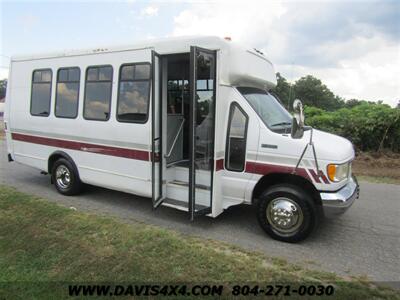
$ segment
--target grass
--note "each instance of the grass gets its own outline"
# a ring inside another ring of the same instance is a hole
[[[259,284],[275,282],[335,284],[335,295],[329,299],[368,299],[372,298],[387,299],[400,299],[398,292],[388,288],[374,285],[364,278],[341,278],[332,273],[308,270],[280,259],[267,257],[257,252],[251,252],[220,242],[184,236],[172,231],[140,223],[124,224],[115,219],[87,214],[68,209],[27,194],[21,193],[12,188],[0,186],[0,299],[18,298],[23,299],[58,299],[67,297],[66,283],[99,282],[119,283],[123,282],[136,283],[156,283],[175,282],[198,283],[210,282],[219,284],[254,282]]]

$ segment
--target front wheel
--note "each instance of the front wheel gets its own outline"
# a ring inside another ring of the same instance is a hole
[[[315,205],[310,196],[305,191],[298,187],[293,185],[276,185],[269,188],[261,195],[257,212],[260,225],[268,235],[277,240],[288,242],[298,242],[308,237],[315,227],[317,222]]]

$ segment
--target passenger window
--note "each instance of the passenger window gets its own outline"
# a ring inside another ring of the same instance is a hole
[[[76,67],[72,68],[63,68],[58,70],[57,81],[56,93],[55,116],[62,118],[77,118],[78,108],[79,89],[80,81],[80,69]]]
[[[87,68],[85,87],[84,109],[83,114],[84,118],[90,120],[96,120],[105,121],[109,119],[110,112],[110,108],[112,89],[112,74],[113,70],[111,66],[96,66]]]
[[[31,101],[31,105],[30,109],[31,115],[38,116],[49,116],[50,109],[51,95],[52,72],[49,68],[45,70],[34,70],[32,80]]]
[[[148,113],[150,89],[150,64],[145,64],[130,64],[121,66],[120,71],[117,112],[117,120],[121,122],[144,123],[148,120]]]
[[[246,148],[248,118],[247,114],[243,111],[237,103],[231,103],[228,125],[225,166],[227,170],[243,172],[245,166]]]

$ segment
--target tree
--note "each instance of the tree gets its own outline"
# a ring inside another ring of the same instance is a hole
[[[356,106],[361,104],[363,102],[357,99],[349,99],[351,100],[347,100],[345,103],[344,107],[348,108],[352,108]]]
[[[5,80],[0,80],[0,99],[4,98],[6,94],[7,80],[8,79],[3,79]]]
[[[283,105],[287,108],[291,108],[290,107],[291,102],[289,98],[292,98],[290,94],[291,94],[290,89],[290,85],[284,77],[278,72],[276,75],[277,79],[277,84],[275,88],[273,89],[273,93],[275,93],[281,101]]]
[[[319,80],[311,75],[306,76],[301,78],[295,82],[294,87],[294,91],[295,97],[300,99],[305,105],[317,107],[330,111],[340,108],[344,106],[344,100],[339,97],[334,95],[332,91],[330,91],[328,87]]]

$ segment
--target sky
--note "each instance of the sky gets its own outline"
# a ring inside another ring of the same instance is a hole
[[[115,45],[124,45],[146,39],[191,35],[214,35],[231,38],[248,46],[262,50],[273,63],[276,71],[280,73],[292,83],[301,77],[310,74],[319,78],[336,94],[346,99],[358,98],[373,101],[382,100],[386,103],[395,106],[400,99],[400,0],[388,0],[374,1],[370,0],[270,1],[233,1],[141,1],[137,0],[117,1],[8,1],[0,0],[0,30],[1,34],[0,47],[0,78],[7,78],[10,55],[29,54]]]

